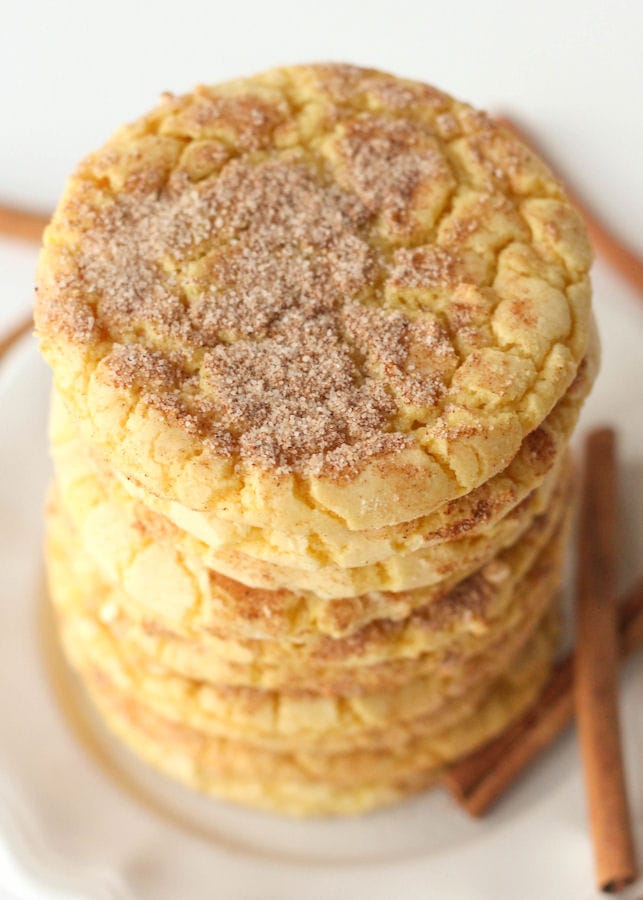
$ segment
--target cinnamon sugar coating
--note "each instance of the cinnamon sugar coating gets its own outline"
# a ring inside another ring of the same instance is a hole
[[[582,224],[548,170],[525,147],[486,116],[428,86],[352,66],[327,65],[284,68],[178,97],[167,95],[156,109],[121,131],[77,167],[47,231],[39,268],[36,319],[42,347],[70,409],[123,475],[143,480],[152,492],[198,509],[243,511],[269,485],[304,494],[309,505],[327,508],[353,528],[377,527],[411,519],[473,488],[504,467],[569,386],[586,349],[589,321],[589,249]]]

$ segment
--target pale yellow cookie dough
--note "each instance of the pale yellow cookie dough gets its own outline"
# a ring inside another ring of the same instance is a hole
[[[425,85],[350,66],[330,65],[285,68],[164,100],[154,111],[118,131],[103,148],[83,160],[70,180],[46,234],[39,265],[36,328],[58,389],[85,435],[109,464],[160,497],[196,511],[290,532],[292,497],[299,499],[298,531],[321,510],[355,531],[413,520],[481,485],[508,465],[529,433],[540,425],[571,384],[586,352],[590,325],[589,246],[581,219],[548,169],[524,146],[485,115]]]

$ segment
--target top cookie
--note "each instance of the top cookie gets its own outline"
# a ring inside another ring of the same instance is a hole
[[[36,322],[43,353],[53,367],[57,385],[82,429],[115,468],[157,494],[189,507],[275,524],[293,495],[336,515],[352,529],[380,527],[415,518],[481,484],[508,464],[526,434],[539,425],[572,381],[585,351],[589,326],[591,252],[581,220],[548,169],[522,144],[484,115],[428,86],[350,65],[288,67],[164,100],[154,111],[118,131],[105,146],[82,162],[68,184],[47,232],[39,266]]]

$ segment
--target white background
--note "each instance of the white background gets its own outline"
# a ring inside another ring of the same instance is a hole
[[[104,140],[121,121],[133,118],[154,103],[161,90],[184,91],[196,83],[220,80],[288,62],[338,60],[366,64],[425,80],[488,110],[512,113],[532,130],[562,173],[568,176],[615,230],[643,254],[643,62],[643,2],[541,0],[537,4],[483,0],[469,2],[390,0],[297,0],[230,0],[226,2],[105,0],[101,2],[12,2],[0,3],[0,200],[45,211],[53,208],[67,174],[81,156]],[[35,250],[28,245],[0,239],[0,331],[30,304]],[[596,305],[609,304],[610,296],[598,296]]]

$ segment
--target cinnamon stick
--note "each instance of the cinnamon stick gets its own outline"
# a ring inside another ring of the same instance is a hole
[[[577,641],[575,671],[575,702],[589,816],[593,840],[597,883],[601,890],[613,892],[632,882],[637,874],[622,756],[618,702],[618,648],[616,594],[617,532],[617,501],[615,435],[610,429],[599,429],[589,434],[586,442],[585,479],[579,531],[579,546],[577,614]]]
[[[41,241],[44,229],[48,223],[49,217],[43,214],[13,207],[0,205],[0,233],[9,237],[37,242]]]
[[[33,320],[30,314],[16,324],[6,333],[0,336],[0,360],[4,355],[17,340],[33,328]]]
[[[616,237],[600,218],[566,181],[566,192],[574,205],[584,218],[591,242],[595,248],[630,284],[639,294],[643,294],[643,259],[623,241]],[[535,150],[542,159],[546,158],[530,134],[529,136],[511,120],[505,117],[500,117],[496,120],[509,130],[521,141]]]
[[[505,794],[528,764],[553,743],[571,721],[574,713],[573,689],[574,671],[574,655],[570,654],[557,665],[540,695],[533,706],[500,735],[452,766],[443,777],[443,784],[460,804],[472,815],[481,816],[496,804]],[[636,583],[619,604],[619,630],[621,655],[628,655],[643,645],[643,578]]]

